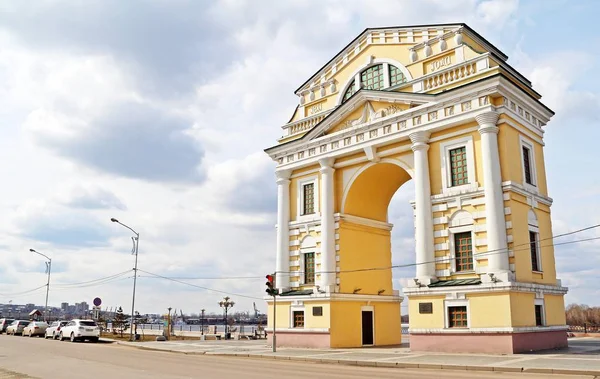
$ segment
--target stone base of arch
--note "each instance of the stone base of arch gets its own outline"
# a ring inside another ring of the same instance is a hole
[[[329,348],[346,348],[370,346],[397,346],[402,344],[401,309],[402,296],[367,295],[334,293],[326,294],[319,293],[307,296],[282,296],[277,299],[277,314],[276,337],[278,347]],[[272,343],[273,329],[273,302],[268,300],[268,309],[269,320],[267,330],[267,340]],[[370,313],[371,321],[368,334],[373,339],[365,341],[363,331],[367,324],[362,312]],[[294,323],[294,312],[303,312],[304,325],[298,328]]]
[[[410,334],[410,351],[420,351],[454,353],[475,353],[498,354],[514,354],[545,350],[568,348],[567,330],[552,330],[548,331],[541,327],[536,330],[524,332],[454,333]]]

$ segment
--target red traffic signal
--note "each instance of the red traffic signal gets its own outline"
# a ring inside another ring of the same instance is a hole
[[[266,275],[267,282],[266,283],[267,288],[266,290],[267,294],[272,295],[270,296],[275,296],[278,292],[275,288],[275,275],[273,274],[274,275],[268,274],[270,275]]]

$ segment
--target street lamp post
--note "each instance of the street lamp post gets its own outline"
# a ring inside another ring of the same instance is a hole
[[[230,301],[230,298],[226,296],[223,300],[219,302],[220,307],[224,308],[225,314],[225,339],[228,339],[228,324],[227,313],[229,308],[233,307],[235,303],[232,301]]]
[[[48,301],[49,289],[51,270],[51,258],[39,252],[34,249],[29,249],[30,251],[42,256],[48,260],[48,262],[46,262],[47,273],[48,273],[47,279],[47,283],[46,287],[47,287],[45,303],[45,309],[44,320],[47,321],[48,313]]]
[[[204,329],[204,319],[205,309],[202,309],[201,312],[201,335],[205,334],[203,333]]]
[[[123,226],[132,231],[135,235],[135,237],[132,237],[134,244],[134,249],[133,253],[135,254],[134,277],[133,287],[132,304],[131,318],[130,333],[130,341],[134,341],[133,332],[133,326],[135,307],[136,284],[137,276],[138,249],[139,247],[139,233],[130,227],[120,222],[116,218],[111,218],[111,221],[119,224]]]

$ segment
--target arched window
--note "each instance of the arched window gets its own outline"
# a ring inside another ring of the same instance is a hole
[[[392,65],[389,65],[389,70],[390,86],[393,86],[406,82],[406,78],[405,76],[400,69]]]
[[[403,71],[396,66],[389,64],[376,64],[361,71],[351,78],[350,82],[342,98],[342,103],[348,100],[355,93],[360,89],[371,90],[381,90],[389,86],[395,86],[407,82],[407,78]]]
[[[356,91],[355,84],[355,82],[354,79],[346,91],[343,98],[343,102],[344,102],[350,98]]]
[[[369,90],[381,90],[384,86],[384,78],[383,65],[379,64],[368,68],[361,73],[361,88]]]

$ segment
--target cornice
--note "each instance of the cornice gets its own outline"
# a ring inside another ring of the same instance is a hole
[[[383,145],[408,139],[410,134],[419,131],[433,132],[474,121],[476,116],[482,113],[493,111],[500,113],[507,113],[507,107],[491,105],[490,96],[502,97],[510,101],[518,101],[511,90],[515,85],[498,74],[469,85],[435,95],[426,95],[430,102],[413,108],[326,135],[321,131],[319,136],[309,140],[307,136],[266,150],[271,157],[279,163],[279,168],[296,169],[315,164],[324,157],[338,157],[362,151],[366,147]],[[521,102],[523,111],[540,114],[544,108],[537,102],[529,103]],[[539,135],[541,131],[540,126],[534,126],[530,117],[530,122],[523,122],[522,126]],[[391,93],[376,91],[377,98],[385,100]],[[537,108],[528,108],[529,104],[533,105]]]

